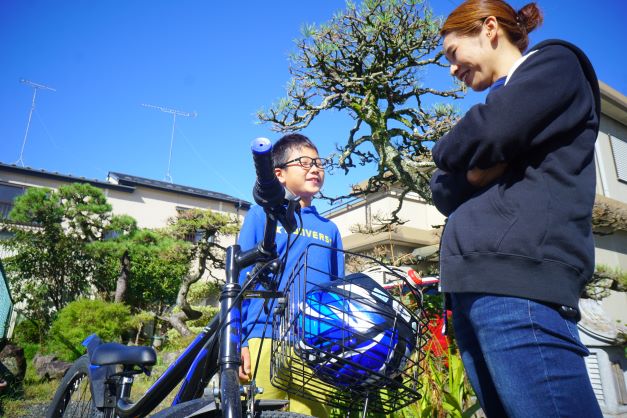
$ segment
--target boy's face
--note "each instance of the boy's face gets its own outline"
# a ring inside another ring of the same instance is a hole
[[[324,182],[324,170],[316,165],[312,164],[310,168],[304,168],[297,160],[289,163],[284,168],[275,168],[275,173],[280,182],[289,190],[296,195],[301,197],[301,206],[305,207],[310,206],[314,195],[320,191]],[[314,159],[320,158],[317,151],[308,147],[301,147],[292,150],[285,162],[291,161],[300,157],[308,157]]]

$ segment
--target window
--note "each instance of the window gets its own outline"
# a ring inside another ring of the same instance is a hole
[[[103,238],[104,240],[108,240],[115,239],[122,235],[123,234],[119,231],[113,230],[108,230],[110,231],[106,231]]]
[[[23,194],[25,189],[24,187],[11,185],[4,183],[0,183],[0,219],[7,219],[9,214],[13,207],[15,198]]]
[[[618,138],[610,135],[610,141],[615,165],[618,179],[622,181],[627,183],[627,141]]]
[[[205,230],[197,230],[195,233],[191,233],[187,235],[184,239],[186,241],[191,242],[195,244],[202,241],[205,234]],[[207,239],[208,244],[209,243],[214,243],[215,241],[215,237],[214,235],[210,235]]]
[[[586,366],[596,399],[601,405],[605,404],[605,401],[599,363],[598,354],[596,351],[591,351],[589,355],[585,359]]]

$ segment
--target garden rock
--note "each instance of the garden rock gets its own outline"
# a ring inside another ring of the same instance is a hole
[[[47,364],[51,362],[56,359],[56,357],[52,355],[42,355],[38,353],[33,358],[32,362],[35,369],[36,370],[38,370],[42,368]]]
[[[26,370],[26,361],[24,355],[24,350],[19,346],[12,344],[7,344],[0,353],[0,380],[14,381],[15,380],[23,380]]]
[[[33,365],[38,376],[43,379],[59,379],[63,377],[68,369],[71,367],[71,363],[59,360],[58,360],[56,356],[48,355],[36,355],[33,360]]]

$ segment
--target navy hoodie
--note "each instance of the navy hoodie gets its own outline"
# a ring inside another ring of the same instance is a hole
[[[600,96],[597,78],[589,61],[578,48],[564,41],[548,40],[532,48],[533,52],[511,75],[506,85],[490,92],[485,103],[473,106],[447,135],[443,136],[431,150],[438,169],[430,180],[434,204],[448,219],[442,238],[440,255],[442,288],[444,292],[475,292],[506,295],[576,307],[582,290],[594,271],[594,245],[591,227],[591,213],[595,195],[594,145],[598,132],[600,113]],[[466,172],[473,168],[488,168],[505,161],[508,167],[501,177],[483,188],[475,188],[466,181]]]

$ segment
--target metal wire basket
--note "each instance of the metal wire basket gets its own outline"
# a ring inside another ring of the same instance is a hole
[[[422,303],[422,294],[414,289],[410,310],[398,297],[393,296],[371,278],[363,274],[354,274],[343,277],[336,277],[316,269],[308,261],[312,248],[320,245],[311,244],[301,256],[285,286],[285,298],[279,301],[274,311],[271,368],[272,384],[286,392],[346,410],[364,410],[385,413],[393,412],[420,399],[420,384],[418,378],[423,371],[427,326]],[[355,257],[364,257],[371,262],[381,264],[372,258],[344,252]],[[394,271],[386,269],[401,280],[408,280]]]

